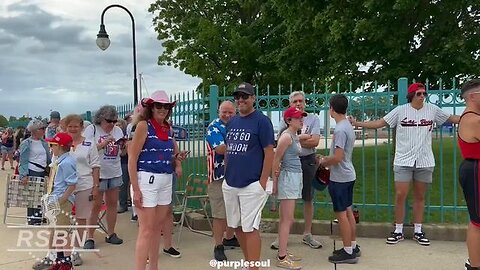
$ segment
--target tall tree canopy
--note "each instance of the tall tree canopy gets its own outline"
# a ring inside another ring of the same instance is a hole
[[[480,74],[480,0],[394,0],[390,1],[376,0],[345,0],[339,1],[309,0],[158,0],[150,6],[150,11],[155,15],[153,20],[158,36],[165,49],[159,57],[159,65],[173,65],[188,74],[201,78],[204,84],[230,85],[243,81],[249,81],[260,85],[286,83],[297,85],[302,82],[356,82],[377,80],[383,83],[403,76],[419,80],[429,78],[434,81],[441,77],[462,79],[475,74]]]

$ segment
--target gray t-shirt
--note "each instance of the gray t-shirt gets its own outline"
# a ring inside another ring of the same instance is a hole
[[[302,134],[316,134],[320,136],[321,134],[320,125],[320,121],[317,115],[309,113],[308,114],[307,116],[303,118],[304,122],[303,120]],[[306,156],[315,153],[315,148],[305,148],[301,148],[300,156]],[[279,130],[282,130],[286,128],[286,124],[284,120],[282,119],[279,124]]]
[[[343,183],[348,182],[355,181],[356,175],[354,167],[352,161],[352,154],[355,140],[355,136],[353,128],[349,121],[345,119],[336,124],[333,137],[332,143],[330,149],[330,156],[334,155],[335,148],[340,148],[344,150],[344,156],[341,162],[336,165],[330,166],[330,179],[331,181]]]

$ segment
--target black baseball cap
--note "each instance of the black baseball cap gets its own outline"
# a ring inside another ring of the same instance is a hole
[[[234,92],[233,94],[241,92],[250,95],[255,95],[255,90],[253,86],[249,83],[244,82],[240,84]]]

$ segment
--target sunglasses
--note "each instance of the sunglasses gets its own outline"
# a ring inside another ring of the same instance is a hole
[[[237,100],[241,99],[246,100],[251,96],[245,93],[237,93],[235,94],[234,95],[234,99]]]
[[[104,120],[108,123],[116,123],[119,121],[115,119],[116,120],[106,119]]]
[[[418,97],[422,96],[422,95],[426,97],[427,96],[428,96],[427,92],[417,92],[416,95]]]
[[[154,103],[154,107],[157,109],[163,109],[161,108],[168,110],[172,109],[172,105],[171,104],[161,103]]]

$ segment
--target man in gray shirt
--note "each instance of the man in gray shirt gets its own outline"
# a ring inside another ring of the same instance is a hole
[[[331,197],[334,211],[340,227],[340,232],[344,247],[333,252],[333,255],[328,258],[331,263],[356,263],[360,255],[360,251],[359,247],[356,243],[356,224],[352,209],[353,199],[353,189],[356,178],[355,170],[352,161],[352,155],[355,139],[355,135],[352,126],[346,117],[346,113],[348,106],[348,100],[345,95],[339,94],[331,97],[329,102],[330,104],[330,116],[335,119],[336,124],[329,156],[325,157],[320,160],[320,165],[326,167],[330,168],[330,182],[328,186],[329,193]]]
[[[314,189],[313,191],[312,181],[315,176],[317,165],[316,167],[315,151],[320,139],[320,123],[319,119],[316,115],[308,113],[306,117],[303,118],[303,127],[299,136],[299,140],[302,148],[301,149],[300,157],[302,166],[303,185],[302,192],[302,198],[304,202],[304,234],[302,240],[303,243],[315,249],[321,248],[322,244],[318,241],[314,239],[311,233],[313,216],[314,212],[313,205]],[[301,111],[305,111],[305,93],[302,91],[294,91],[289,95],[290,107],[295,107]],[[271,244],[271,249],[278,249],[278,239]],[[286,126],[285,122],[281,121],[279,129],[283,130]]]

